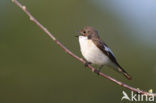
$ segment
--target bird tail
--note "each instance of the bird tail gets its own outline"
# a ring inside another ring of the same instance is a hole
[[[131,80],[132,78],[121,66],[119,68],[118,66],[118,71],[122,73],[128,80]]]

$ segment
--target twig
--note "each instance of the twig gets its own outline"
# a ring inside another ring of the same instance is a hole
[[[73,57],[84,64],[86,63],[85,60],[84,60],[73,53],[68,49],[59,41],[54,37],[52,33],[51,33],[41,24],[40,23],[37,19],[33,17],[31,13],[25,8],[27,7],[23,5],[17,0],[12,0],[13,4],[14,3],[25,12],[28,17],[29,15],[30,20],[33,22],[42,30],[48,35],[49,35],[49,36],[57,45],[58,43],[58,47],[59,45],[65,52]],[[151,96],[155,96],[156,98],[156,93],[152,93],[146,92],[142,90],[137,89],[128,85],[117,80],[113,78],[112,77],[105,74],[101,72],[99,72],[99,75],[119,85],[132,91],[136,92],[140,94]],[[96,69],[90,65],[88,65],[88,67],[92,72],[96,72],[98,70]]]

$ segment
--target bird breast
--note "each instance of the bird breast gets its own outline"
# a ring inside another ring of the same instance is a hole
[[[81,52],[85,59],[89,62],[94,63],[92,64],[103,65],[108,64],[109,60],[107,56],[96,46],[92,40],[87,38],[88,37],[83,36],[79,36],[79,40]]]

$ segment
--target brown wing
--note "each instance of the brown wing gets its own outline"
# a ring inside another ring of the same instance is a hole
[[[120,67],[120,66],[117,61],[114,55],[107,45],[101,40],[97,39],[93,39],[93,41],[100,50],[106,55],[110,58],[110,60],[118,66]]]
[[[109,48],[102,40],[98,39],[92,39],[93,41],[97,46],[104,54],[108,56],[111,61],[119,67],[117,68],[119,72],[120,70],[121,74],[122,72],[124,76],[130,80],[131,78],[131,76],[119,65],[113,53]]]

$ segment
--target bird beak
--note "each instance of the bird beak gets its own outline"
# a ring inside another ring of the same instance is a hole
[[[80,35],[80,31],[76,31],[78,34],[79,35],[75,35],[75,37],[79,37]]]

